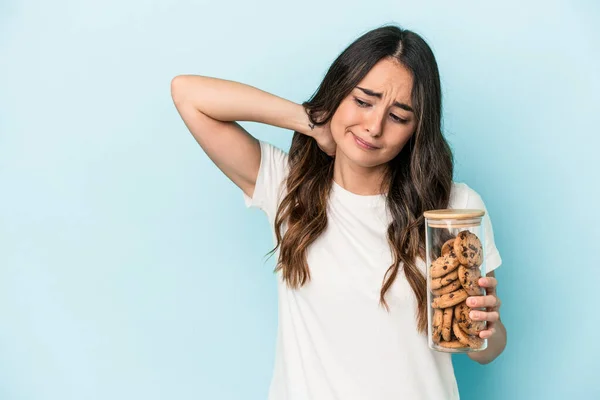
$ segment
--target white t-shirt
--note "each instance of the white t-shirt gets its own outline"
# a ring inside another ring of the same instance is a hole
[[[413,291],[401,270],[386,296],[390,312],[379,305],[379,296],[385,273],[393,261],[387,238],[387,229],[390,222],[384,195],[362,196],[349,192],[334,182],[328,208],[328,227],[307,250],[307,259],[312,279],[299,289],[289,289],[278,272],[278,333],[274,370],[268,400],[383,400],[458,399],[459,395],[450,354],[429,350],[426,336],[416,331],[416,302]],[[288,170],[288,154],[267,142],[261,141],[261,161],[253,198],[244,195],[246,206],[259,208],[265,212],[273,228],[276,211],[285,191],[285,180]],[[468,208],[485,209],[481,197],[464,183],[453,183],[449,208]],[[486,211],[484,219],[486,234],[485,243],[487,272],[501,265],[501,258],[494,244],[491,222]],[[419,260],[418,266],[425,275],[425,263]]]

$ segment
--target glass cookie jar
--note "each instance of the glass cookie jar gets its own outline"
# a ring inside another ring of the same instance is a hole
[[[486,310],[481,308],[467,306],[466,299],[471,296],[483,296],[487,293],[478,283],[479,277],[486,277],[484,240],[485,236],[483,218],[485,211],[470,209],[444,209],[425,211],[427,283],[428,343],[430,348],[437,351],[453,353],[467,353],[487,349],[487,339],[479,338],[479,332],[486,329],[486,321],[471,320],[469,314],[471,310]]]

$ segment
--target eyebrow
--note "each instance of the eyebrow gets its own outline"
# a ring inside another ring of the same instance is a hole
[[[364,88],[360,87],[355,87],[357,88],[364,92],[366,95],[375,97],[379,99],[383,98],[382,97],[382,93],[375,92],[369,89]],[[394,104],[393,105],[400,108],[414,113],[414,111],[409,105],[402,103],[398,102],[394,102]]]

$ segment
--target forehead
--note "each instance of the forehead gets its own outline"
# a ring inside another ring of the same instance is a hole
[[[399,100],[409,101],[411,96],[413,80],[412,74],[408,69],[398,62],[390,59],[383,59],[376,63],[373,67],[361,81],[357,86],[365,87],[374,91],[383,93],[385,95],[392,95]]]

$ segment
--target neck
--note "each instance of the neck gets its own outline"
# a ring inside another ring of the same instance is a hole
[[[385,172],[385,166],[381,165],[374,167],[362,167],[358,166],[343,156],[343,154],[338,153],[335,158],[333,176],[334,181],[345,189],[353,193],[360,195],[376,195],[381,194],[383,177]]]

